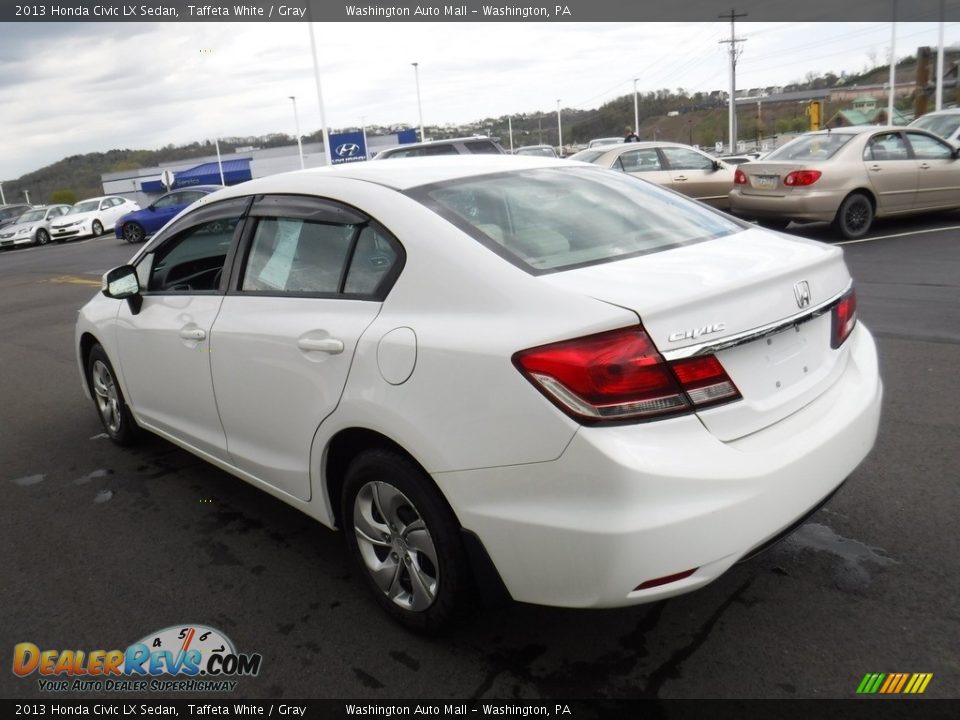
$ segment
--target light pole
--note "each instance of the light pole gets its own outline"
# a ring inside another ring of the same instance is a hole
[[[557,99],[557,109],[558,131],[558,150],[561,157],[563,157],[562,126],[561,117],[561,111],[560,107],[561,99]]]
[[[325,113],[325,107],[323,98],[321,78],[319,68],[313,22],[308,22],[311,45],[311,52],[313,61],[316,87],[317,91],[323,136],[325,164],[329,166],[332,164],[332,154],[329,137],[329,133]]]
[[[364,149],[364,153],[365,159],[369,159],[370,155],[367,143],[366,122],[366,116],[361,116],[361,130],[363,139]]]
[[[514,150],[513,138],[512,121],[512,117],[508,116],[508,125],[509,139],[510,153],[513,154]]]
[[[218,138],[215,138],[215,145],[221,185],[226,186],[221,155]]]
[[[418,68],[418,62],[414,62],[412,63],[415,73],[415,78],[417,97],[418,111],[420,131],[420,141],[425,142],[426,141],[423,122],[421,98]]]
[[[287,96],[292,100],[295,119],[296,135],[301,170],[305,168],[304,158],[302,144],[296,100],[296,96]]]
[[[25,190],[23,191],[26,199],[26,203],[30,205],[29,190]]]
[[[888,112],[887,125],[890,126],[894,125],[894,110],[895,98],[896,76],[896,55],[895,51],[897,0],[893,0],[892,7],[891,37],[890,54],[890,78],[889,82],[890,86],[888,100]]]
[[[6,204],[4,193],[3,195],[2,183],[0,183],[0,204]]]
[[[634,125],[633,129],[634,133],[638,134],[639,124],[638,102],[637,85],[638,78],[633,78],[634,94]]]

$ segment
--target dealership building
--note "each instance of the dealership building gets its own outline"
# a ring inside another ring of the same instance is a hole
[[[163,183],[165,170],[173,174],[172,190],[201,184],[234,185],[251,179],[301,169],[298,145],[263,149],[250,147],[238,148],[233,152],[223,153],[219,158],[215,155],[168,163],[158,166],[106,173],[101,175],[103,194],[127,197],[145,207],[167,190]],[[361,132],[334,134],[330,136],[334,164],[355,161],[362,161],[387,148],[416,141],[416,131],[407,130],[382,136],[366,136]],[[324,143],[303,144],[303,159],[305,168],[326,166]]]

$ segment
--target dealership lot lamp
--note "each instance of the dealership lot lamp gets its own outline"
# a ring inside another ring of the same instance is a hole
[[[295,119],[296,136],[301,169],[305,168],[301,134],[297,109],[296,96],[288,96],[291,100],[293,104],[294,115]]]
[[[418,69],[418,62],[414,62],[412,63],[415,73],[415,80],[417,97],[420,133],[420,141],[425,142],[426,140],[423,121],[422,110],[420,87]]]

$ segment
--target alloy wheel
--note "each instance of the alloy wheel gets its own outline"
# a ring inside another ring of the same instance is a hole
[[[111,372],[107,365],[100,360],[94,360],[91,373],[93,389],[97,408],[105,426],[110,432],[115,434],[120,430],[121,418],[120,402],[115,381]]]

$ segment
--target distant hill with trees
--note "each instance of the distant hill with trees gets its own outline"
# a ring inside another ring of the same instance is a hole
[[[216,151],[211,140],[149,150],[120,149],[71,156],[12,181],[4,181],[3,189],[8,201],[20,201],[27,189],[33,203],[70,202],[102,194],[101,174],[154,166],[213,155]],[[727,134],[727,103],[720,91],[709,93],[664,88],[638,95],[640,123],[637,132],[641,139],[660,139],[711,147]],[[427,135],[437,139],[472,133],[490,134],[501,138],[501,143],[507,148],[509,127],[512,122],[514,146],[538,144],[558,145],[557,118],[555,110],[490,118],[455,127],[426,127]],[[593,109],[562,109],[564,145],[582,144],[593,138],[622,135],[625,127],[634,123],[634,98],[628,93]],[[807,130],[806,102],[761,102],[759,109],[753,102],[738,106],[738,135],[741,140]],[[890,65],[880,65],[856,74],[810,73],[801,81],[782,86],[783,92],[887,83]],[[224,138],[220,139],[221,152],[226,155],[246,146],[261,148],[295,145],[295,137],[281,133],[262,136]],[[897,64],[897,83],[916,79],[916,57],[908,57]],[[828,102],[823,114],[824,120],[849,104]],[[367,127],[369,135],[388,134],[397,127]],[[322,134],[319,130],[304,136],[304,142],[321,142]],[[912,108],[913,97],[898,99],[897,108]],[[960,51],[947,52],[948,63],[956,62]],[[950,100],[956,103],[956,90],[950,90]]]

